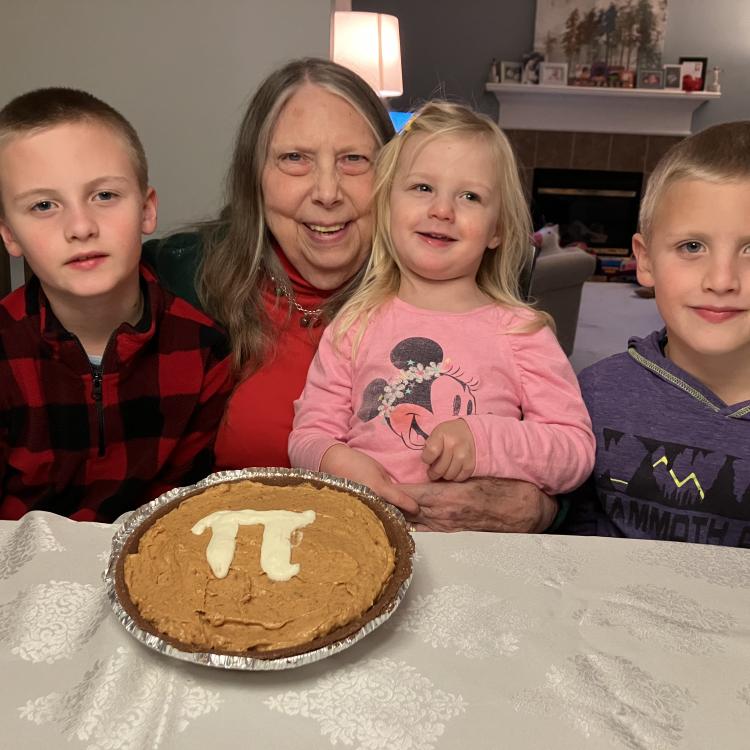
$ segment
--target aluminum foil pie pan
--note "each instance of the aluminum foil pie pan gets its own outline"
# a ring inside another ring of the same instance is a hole
[[[224,669],[263,671],[289,669],[319,661],[348,648],[372,632],[391,616],[405,595],[411,581],[414,544],[403,516],[399,510],[386,502],[363,485],[323,473],[285,468],[250,468],[241,470],[217,472],[191,486],[173,489],[134,511],[115,533],[104,582],[114,613],[127,632],[146,646],[158,652],[183,661]],[[124,561],[145,529],[158,517],[177,507],[181,501],[213,485],[240,480],[250,480],[275,486],[295,485],[307,482],[316,487],[328,487],[347,492],[369,506],[382,522],[391,545],[396,551],[394,572],[375,603],[356,621],[336,629],[304,646],[272,652],[252,651],[243,654],[193,650],[188,646],[158,632],[141,617],[127,593],[123,575]]]

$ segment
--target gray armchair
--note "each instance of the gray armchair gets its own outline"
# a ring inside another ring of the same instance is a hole
[[[536,307],[549,313],[555,321],[558,339],[567,356],[573,352],[582,291],[584,282],[592,276],[596,267],[596,257],[574,246],[566,248],[542,249],[537,255],[531,278],[529,297]]]

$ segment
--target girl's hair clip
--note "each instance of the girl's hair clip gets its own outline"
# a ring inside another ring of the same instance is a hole
[[[417,117],[411,117],[406,123],[403,127],[401,131],[404,134],[408,133],[412,127],[413,124],[416,118]]]

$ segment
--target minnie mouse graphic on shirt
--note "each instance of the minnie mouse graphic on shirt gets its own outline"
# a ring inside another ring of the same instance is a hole
[[[421,450],[434,427],[445,421],[475,414],[477,409],[476,394],[479,382],[465,377],[459,367],[452,365],[450,359],[445,359],[441,346],[429,338],[413,337],[401,341],[392,348],[390,356],[391,363],[400,371],[389,381],[379,377],[371,381],[365,389],[361,406],[357,413],[358,418],[364,422],[381,417],[393,433],[399,437],[408,449]]]

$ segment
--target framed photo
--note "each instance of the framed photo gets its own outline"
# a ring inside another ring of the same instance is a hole
[[[542,85],[565,86],[568,84],[568,64],[557,62],[541,62],[539,67],[540,75],[539,83]]]
[[[650,89],[659,89],[663,88],[664,82],[664,71],[660,69],[643,68],[638,70],[637,75],[637,88]]]
[[[591,83],[595,86],[607,86],[607,74],[608,72],[606,63],[602,61],[594,61],[591,65]]]
[[[620,86],[624,88],[634,88],[635,84],[635,71],[630,69],[624,69],[619,75],[620,82]]]
[[[625,70],[624,66],[618,65],[610,65],[607,70],[607,86],[612,87],[621,87],[621,77]]]
[[[681,64],[682,84],[683,91],[700,91],[704,90],[707,70],[707,57],[679,57],[679,63]]]
[[[682,86],[682,66],[678,64],[666,64],[663,66],[664,74],[664,89],[681,90]]]
[[[520,62],[501,61],[500,66],[500,83],[521,83],[522,65]]]
[[[573,85],[586,86],[590,84],[591,76],[591,65],[586,63],[574,65],[573,74]]]

